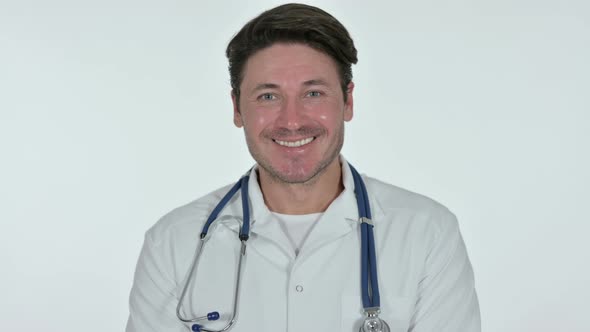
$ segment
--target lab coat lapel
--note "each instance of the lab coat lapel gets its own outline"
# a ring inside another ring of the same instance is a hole
[[[331,242],[348,234],[358,226],[358,208],[354,191],[354,183],[350,169],[347,162],[341,157],[342,165],[342,174],[344,189],[338,197],[333,201],[314,227],[302,247],[299,256],[303,260],[307,254],[311,254],[323,246]]]
[[[299,257],[302,261],[306,255],[311,254],[323,246],[345,235],[359,227],[358,216],[358,207],[354,191],[355,187],[350,168],[345,159],[341,157],[343,184],[344,190],[329,206],[312,230],[300,251]],[[258,183],[256,169],[256,165],[250,173],[249,186],[249,200],[251,215],[251,234],[248,243],[249,247],[276,263],[286,264],[293,259],[295,255],[289,241],[280,226],[266,206]],[[242,220],[241,198],[237,194],[218,219],[224,220],[224,215],[231,215],[233,219],[237,219],[241,222],[222,222],[222,224],[238,233]],[[373,210],[374,219],[382,214],[381,208],[373,197],[369,194],[370,203]]]
[[[251,226],[250,239],[247,246],[261,255],[274,262],[281,265],[288,264],[288,262],[295,258],[295,254],[289,240],[279,224],[265,204],[261,190],[258,183],[257,174],[256,170],[258,166],[256,166],[251,170],[248,185],[248,192],[251,215]],[[238,233],[240,225],[236,224],[229,226]],[[234,204],[241,210],[241,198]]]
[[[255,227],[252,228],[252,235],[255,241],[251,241],[250,246],[262,255],[276,262],[282,259],[288,258],[288,262],[295,257],[295,254],[289,240],[282,229],[265,204],[263,196],[257,180],[256,168],[251,171],[249,186],[249,194],[252,214],[255,221]],[[281,250],[277,251],[277,247]]]

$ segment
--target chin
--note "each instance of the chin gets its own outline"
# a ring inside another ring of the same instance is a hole
[[[273,169],[270,173],[273,177],[278,179],[283,182],[290,183],[303,183],[308,181],[314,175],[312,171],[300,168],[296,168],[294,169],[289,167],[283,168],[278,167]]]
[[[288,164],[278,165],[272,165],[270,168],[264,167],[269,174],[274,178],[280,181],[285,183],[296,184],[302,184],[311,181],[320,173],[325,169],[320,163],[316,163],[312,165],[294,165],[292,162]]]

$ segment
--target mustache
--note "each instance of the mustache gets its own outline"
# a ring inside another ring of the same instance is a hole
[[[319,127],[314,127],[304,126],[295,130],[291,130],[283,127],[270,130],[264,132],[263,135],[265,138],[276,139],[285,139],[293,137],[310,136],[319,136],[325,133],[327,131],[323,128]]]

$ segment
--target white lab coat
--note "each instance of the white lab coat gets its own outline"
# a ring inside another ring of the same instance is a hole
[[[344,191],[332,203],[315,225],[297,257],[281,228],[272,218],[264,203],[255,172],[250,176],[249,187],[252,223],[240,293],[238,320],[232,331],[278,332],[325,331],[358,331],[364,317],[360,289],[360,246],[358,214],[351,171],[346,161],[342,158]],[[430,199],[363,175],[368,191],[374,224],[381,303],[381,316],[389,325],[392,332],[480,332],[480,316],[472,269],[455,216],[444,207]],[[202,226],[212,210],[229,188],[225,187],[167,214],[146,233],[144,245],[137,266],[130,298],[130,313],[126,332],[165,332],[190,331],[191,324],[183,324],[176,318],[175,311],[185,278],[197,247]],[[237,193],[211,228],[197,272],[183,305],[184,316],[196,317],[215,310],[221,313],[220,321],[202,323],[211,328],[221,328],[228,320],[231,312],[240,243],[237,234],[242,217],[241,197]]]

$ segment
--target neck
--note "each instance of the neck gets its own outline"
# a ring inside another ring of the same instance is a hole
[[[261,190],[263,194],[265,203],[270,210],[277,213],[297,215],[324,212],[330,204],[344,189],[342,181],[342,172],[339,158],[335,158],[323,171],[312,179],[305,183],[294,184],[281,182],[274,178],[263,169],[259,167],[258,177]]]

